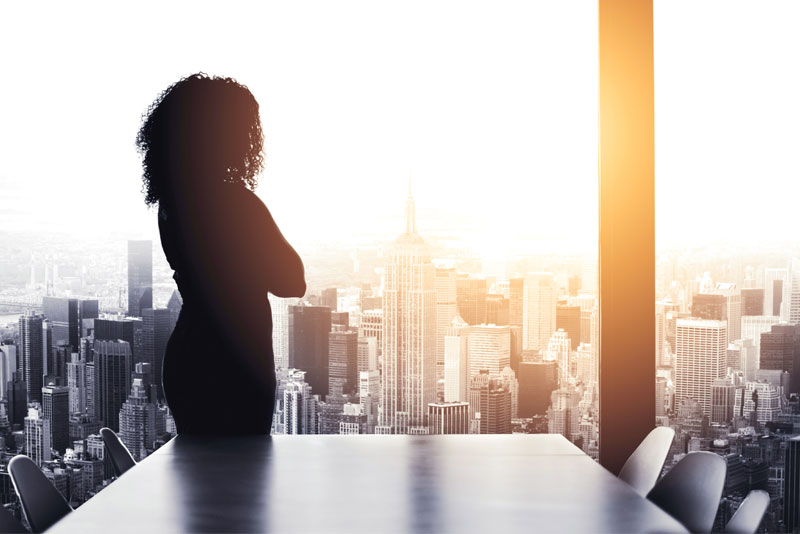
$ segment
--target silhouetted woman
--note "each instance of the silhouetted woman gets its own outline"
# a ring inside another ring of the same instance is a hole
[[[195,74],[168,87],[152,105],[136,139],[143,161],[143,179],[147,205],[159,204],[158,219],[162,245],[184,302],[177,325],[168,343],[163,365],[163,388],[179,433],[241,434],[270,432],[275,396],[275,379],[271,312],[266,293],[270,292],[281,297],[301,297],[306,289],[302,261],[282,235],[266,207],[253,192],[263,164],[262,137],[258,104],[249,90],[232,79]]]

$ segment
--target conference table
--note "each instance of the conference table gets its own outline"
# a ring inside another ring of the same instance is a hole
[[[47,531],[54,533],[156,532],[488,532],[512,533],[517,532],[687,532],[680,523],[637,493],[560,435],[445,435],[427,436],[381,435],[255,436],[239,437],[177,436]]]

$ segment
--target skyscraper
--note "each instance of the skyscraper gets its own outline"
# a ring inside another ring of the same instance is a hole
[[[468,351],[469,373],[470,379],[482,370],[487,370],[491,376],[499,375],[505,367],[510,367],[510,327],[506,326],[486,325],[471,326],[469,332]]]
[[[104,425],[115,431],[119,431],[119,412],[128,395],[131,382],[131,355],[129,343],[123,341],[96,341],[94,347],[94,384],[95,394],[93,400],[96,416]]]
[[[22,370],[23,377],[26,384],[26,392],[27,402],[41,402],[41,389],[43,385],[43,366],[44,352],[43,325],[44,315],[27,314],[19,318],[19,333]]]
[[[487,294],[486,301],[486,323],[489,324],[509,326],[510,300],[501,294]]]
[[[556,319],[557,289],[553,273],[531,273],[525,276],[523,304],[523,350],[537,350],[543,353],[547,348],[551,336],[556,329]]]
[[[377,338],[371,337],[363,337],[359,336],[357,344],[357,354],[358,364],[357,366],[358,372],[368,372],[378,369],[378,343]]]
[[[512,326],[517,326],[522,327],[523,321],[524,282],[524,278],[512,278],[509,282],[509,324]]]
[[[153,284],[152,269],[152,240],[128,240],[128,315],[136,317],[141,316],[141,310],[153,307],[152,288]]]
[[[540,362],[519,362],[519,389],[518,416],[527,418],[539,415],[545,415],[551,401],[551,394],[558,386],[558,370],[556,361],[544,361]]]
[[[171,335],[171,321],[170,310],[166,308],[156,309],[144,307],[141,311],[142,319],[142,349],[141,354],[136,354],[131,366],[138,361],[149,363],[154,376],[161,377],[164,356],[167,343]],[[156,380],[156,385],[159,400],[164,398],[160,380]]]
[[[270,293],[268,296],[272,312],[273,326],[273,348],[276,368],[288,369],[289,365],[288,345],[289,343],[289,306],[296,305],[300,300],[296,298],[283,298],[277,297]]]
[[[710,422],[728,425],[733,418],[734,413],[735,397],[736,388],[732,381],[723,377],[722,379],[717,379],[712,383],[711,390],[711,413]]]
[[[117,316],[99,318],[94,320],[94,340],[113,341],[121,340],[129,342],[133,361],[137,361],[143,357],[143,320],[139,318],[134,319]]]
[[[473,428],[471,429],[473,433],[488,434],[506,434],[511,433],[511,393],[502,378],[490,376],[487,371],[482,371],[477,375],[472,377],[470,383],[470,398],[469,403]]]
[[[800,326],[785,324],[772,325],[770,332],[761,333],[760,350],[760,362],[759,369],[764,370],[787,371],[790,375],[790,382],[789,391],[785,392],[788,398],[788,393],[800,393]]]
[[[34,405],[28,408],[28,415],[24,420],[25,448],[26,454],[37,466],[41,467],[43,463],[51,460],[51,440],[50,421],[41,416],[39,405]]]
[[[328,345],[329,349],[328,362],[328,393],[337,395],[354,393],[358,386],[358,332],[339,325],[335,325],[333,331],[329,332],[329,338]]]
[[[675,400],[676,405],[686,399],[694,399],[699,403],[705,416],[711,417],[711,386],[714,380],[725,377],[727,358],[727,325],[725,321],[694,319],[677,319],[676,331]]]
[[[435,401],[436,389],[436,316],[435,273],[428,249],[416,228],[413,198],[409,189],[406,210],[406,231],[395,241],[385,268],[385,286],[383,300],[383,374],[381,394],[381,426],[392,426],[397,433],[414,432],[421,428],[427,433],[426,417],[428,404]]]
[[[574,374],[577,369],[572,370],[571,349],[571,341],[567,333],[562,330],[557,330],[551,337],[548,343],[547,350],[544,354],[543,361],[552,361],[557,363],[559,371],[559,384],[563,387]]]
[[[761,315],[763,314],[764,306],[764,288],[747,288],[741,290],[741,298],[742,302],[741,306],[742,310],[742,316]]]
[[[556,306],[556,330],[563,329],[567,334],[571,342],[571,349],[576,350],[581,341],[581,310],[580,306],[573,306],[561,304]]]
[[[460,316],[470,325],[475,325],[484,323],[486,319],[487,283],[486,278],[479,278],[473,277],[463,274],[457,274],[456,279],[456,297],[458,312]]]
[[[52,329],[52,341],[54,345],[60,341],[65,342],[72,346],[73,350],[77,350],[78,345],[81,334],[81,325],[79,320],[78,305],[78,300],[73,298],[65,298],[44,296],[42,302],[43,314],[50,324]]]
[[[18,371],[18,360],[17,345],[13,344],[9,341],[0,345],[0,398],[6,398],[6,393],[7,383],[11,381],[14,373]]]
[[[468,400],[469,378],[468,355],[469,325],[457,314],[452,320],[444,338],[445,349],[444,376],[445,383],[444,394],[445,402],[465,402]]]
[[[319,306],[296,305],[288,307],[289,315],[288,319],[289,337],[288,349],[289,363],[289,368],[298,369],[306,372],[305,379],[312,388],[314,392],[324,398],[329,392],[328,382],[329,370],[329,334],[331,330],[331,311],[329,307]]]
[[[784,292],[789,289],[788,279],[789,275],[787,268],[767,268],[764,272],[764,281],[763,285],[764,291],[764,308],[763,315],[770,316],[781,316],[781,306],[784,301]],[[788,321],[788,314],[786,318]]]
[[[69,414],[84,414],[87,410],[87,369],[86,362],[76,353],[71,354],[71,360],[67,365],[67,385],[69,392]]]
[[[152,451],[157,437],[156,424],[156,405],[149,401],[145,385],[140,377],[132,380],[131,393],[121,407],[119,415],[119,432],[121,440],[129,450],[136,461],[141,461]]]
[[[42,388],[42,418],[50,421],[50,442],[52,448],[62,454],[70,444],[69,435],[69,387],[57,386],[49,384]]]
[[[445,337],[453,319],[457,314],[457,303],[456,274],[454,268],[436,268],[435,275],[436,305],[436,323],[437,327],[436,340],[436,354],[437,380],[444,378],[445,369]]]

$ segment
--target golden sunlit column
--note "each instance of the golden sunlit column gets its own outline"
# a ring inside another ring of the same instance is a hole
[[[599,203],[600,321],[600,463],[616,474],[629,455],[655,424],[655,354],[654,145],[653,16],[653,0],[599,0]]]

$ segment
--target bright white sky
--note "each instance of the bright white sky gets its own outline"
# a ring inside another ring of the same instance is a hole
[[[544,248],[593,251],[597,241],[597,21],[596,0],[503,2],[290,2],[264,4],[134,3],[3,3],[0,9],[0,41],[4,73],[0,93],[0,227],[129,237],[150,236],[155,228],[155,212],[146,210],[140,191],[140,166],[133,142],[144,110],[160,91],[180,77],[197,71],[232,76],[249,86],[260,103],[266,142],[267,167],[258,190],[289,239],[300,242],[390,238],[400,231],[408,176],[413,178],[420,232],[460,234],[479,249],[512,250],[520,237],[542,239]],[[793,236],[800,148],[800,78],[796,66],[800,48],[800,2],[656,1],[656,56],[658,224],[659,243],[707,241],[716,237],[754,239],[770,231],[776,240]]]

